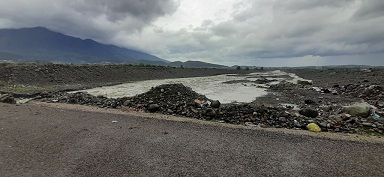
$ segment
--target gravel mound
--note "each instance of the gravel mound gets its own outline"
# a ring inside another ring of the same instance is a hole
[[[250,103],[238,104],[221,104],[216,100],[211,100],[205,96],[195,92],[191,88],[187,87],[182,84],[166,84],[151,88],[148,92],[131,97],[112,99],[101,96],[94,96],[84,93],[58,93],[49,95],[42,95],[40,100],[46,101],[97,106],[103,108],[128,108],[136,110],[143,110],[149,112],[156,112],[164,114],[181,116],[207,120],[215,120],[223,123],[240,124],[264,128],[271,127],[278,128],[301,129],[307,129],[307,124],[314,123],[320,127],[322,131],[350,133],[368,133],[384,135],[384,122],[381,120],[375,120],[370,118],[355,116],[344,113],[342,105],[328,104],[314,104],[304,105],[297,108],[290,106],[273,106],[255,105]]]

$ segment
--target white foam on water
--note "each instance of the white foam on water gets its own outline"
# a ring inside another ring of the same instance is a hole
[[[186,86],[191,88],[198,93],[202,94],[213,100],[218,100],[222,103],[241,102],[251,102],[257,98],[265,95],[268,93],[266,88],[260,88],[256,86],[266,86],[263,84],[257,84],[244,82],[244,83],[225,84],[226,81],[243,80],[253,81],[258,79],[256,78],[247,78],[250,76],[271,76],[288,75],[292,78],[269,78],[272,79],[277,79],[278,81],[272,84],[278,84],[281,80],[286,80],[291,82],[298,79],[303,80],[293,74],[280,71],[271,71],[273,72],[253,73],[245,76],[229,75],[223,75],[203,77],[181,78],[157,80],[150,80],[128,83],[112,86],[99,87],[81,91],[97,96],[101,95],[110,98],[129,97],[149,91],[152,88],[164,84],[170,84],[181,83]]]

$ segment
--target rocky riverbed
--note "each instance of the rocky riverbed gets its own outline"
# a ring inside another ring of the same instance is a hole
[[[275,105],[268,105],[260,104],[257,100],[251,103],[231,104],[222,104],[216,100],[211,100],[204,96],[181,84],[168,84],[155,87],[148,92],[131,97],[127,97],[115,99],[98,96],[93,96],[82,92],[74,93],[68,93],[64,92],[53,94],[42,95],[41,101],[77,104],[96,106],[103,108],[116,108],[134,111],[144,110],[144,111],[202,119],[234,124],[243,124],[247,126],[252,126],[264,128],[271,127],[278,128],[301,129],[312,129],[307,125],[315,125],[323,131],[334,132],[384,135],[383,105],[379,104],[371,105],[367,103],[339,102],[325,102],[314,99],[306,99],[295,104],[289,103],[283,103]],[[323,99],[327,96],[338,94],[347,95],[351,92],[359,92],[360,90],[337,89],[333,92],[329,92],[322,88],[318,90],[306,85],[295,84],[283,82],[277,85],[271,86],[271,89],[281,94],[288,93],[289,90],[299,90],[313,92],[323,95]],[[367,94],[368,98],[376,97],[379,92],[384,87],[380,86],[367,86],[361,94]]]
[[[288,71],[306,79],[310,79],[313,81],[300,80],[296,83],[282,81],[277,84],[266,84],[277,80],[273,78],[267,78],[260,76],[255,77],[253,83],[258,84],[264,84],[269,93],[267,96],[261,97],[250,103],[242,103],[222,104],[218,101],[210,99],[181,84],[166,84],[157,86],[144,93],[135,96],[116,98],[109,98],[102,96],[95,96],[82,92],[72,93],[57,91],[46,91],[38,93],[34,99],[46,102],[55,102],[96,106],[104,108],[122,109],[128,111],[143,111],[188,117],[206,120],[264,128],[272,127],[278,128],[301,129],[315,131],[380,135],[384,135],[384,99],[383,70],[372,70],[342,71],[292,70]],[[1,102],[15,103],[12,94],[0,96]]]

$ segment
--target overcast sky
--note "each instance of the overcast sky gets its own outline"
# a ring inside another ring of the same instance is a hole
[[[85,39],[90,38],[102,43],[111,44],[143,51],[171,61],[197,60],[227,65],[289,66],[351,64],[384,65],[384,0],[219,0],[80,0],[0,0],[0,28],[17,28],[43,26],[55,31]]]

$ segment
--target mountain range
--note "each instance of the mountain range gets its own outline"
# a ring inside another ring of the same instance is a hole
[[[83,39],[70,36],[50,30],[44,27],[35,27],[33,28],[9,29],[0,29],[0,60],[6,60],[22,62],[35,62],[72,63],[140,63],[154,65],[193,67],[224,67],[226,66],[197,61],[177,62],[171,62],[149,54],[142,52],[112,45],[102,44],[90,39]]]
[[[57,32],[55,32],[43,27],[37,27],[33,28],[11,29],[0,29],[0,59],[4,59],[24,61],[37,61],[41,60],[44,61],[68,63],[129,63],[136,62],[140,60],[157,61],[168,62],[168,61],[152,55],[145,53],[115,46],[102,44],[90,39],[82,39],[65,35]]]

